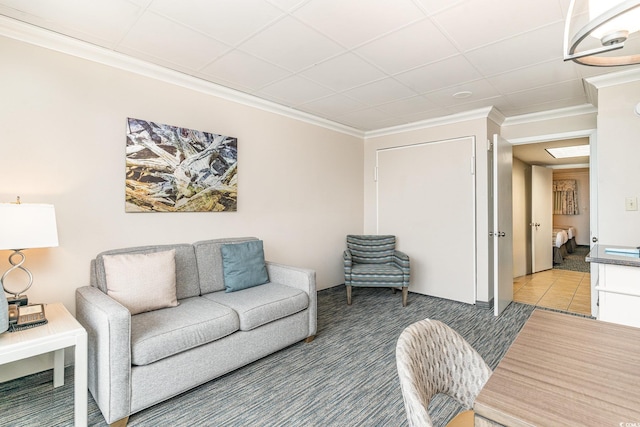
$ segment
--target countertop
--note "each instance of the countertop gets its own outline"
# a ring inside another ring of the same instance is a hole
[[[596,244],[587,255],[585,259],[588,262],[607,264],[619,265],[633,267],[640,267],[640,256],[636,254],[634,255],[630,254],[614,253],[608,252],[607,249],[636,249],[635,247],[616,245],[610,245]]]

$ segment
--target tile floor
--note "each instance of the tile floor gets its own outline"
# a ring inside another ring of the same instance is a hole
[[[514,301],[539,306],[583,314],[591,315],[590,273],[586,273],[564,270],[553,269],[529,275],[514,278],[513,285]]]

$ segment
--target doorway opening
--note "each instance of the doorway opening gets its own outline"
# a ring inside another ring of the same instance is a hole
[[[513,283],[514,301],[591,316],[593,287],[590,266],[584,259],[588,251],[596,217],[591,210],[598,190],[591,185],[591,171],[594,160],[587,157],[555,159],[547,152],[546,148],[580,145],[591,145],[594,151],[595,138],[593,129],[579,133],[550,135],[518,141],[512,140],[514,160],[513,172],[514,192],[513,208],[514,212],[514,279]],[[559,198],[564,187],[575,189],[576,204],[574,212],[563,211]],[[536,174],[531,171],[536,168],[545,168],[553,184],[544,183],[543,194],[531,186]],[[544,246],[544,251],[536,250],[536,243]],[[536,262],[536,256],[544,258],[544,263]],[[540,204],[536,199],[543,198],[545,203]],[[545,224],[544,233],[540,232]],[[535,210],[542,204],[542,209]]]

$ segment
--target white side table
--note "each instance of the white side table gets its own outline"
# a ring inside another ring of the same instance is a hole
[[[50,352],[54,352],[54,387],[58,387],[64,384],[64,348],[75,346],[74,392],[75,408],[75,426],[87,426],[88,409],[87,380],[87,335],[85,330],[67,310],[62,303],[45,304],[45,313],[48,323],[44,325],[16,332],[8,332],[0,334],[0,364],[7,363]]]

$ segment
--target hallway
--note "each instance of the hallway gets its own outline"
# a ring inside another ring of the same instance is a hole
[[[586,273],[566,270],[551,269],[530,275],[521,276],[513,279],[513,287],[514,301],[533,305],[587,315],[591,315],[591,304],[590,273]]]

